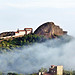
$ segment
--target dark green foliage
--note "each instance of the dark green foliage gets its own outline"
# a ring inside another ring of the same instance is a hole
[[[15,48],[20,48],[24,45],[31,45],[32,43],[39,42],[37,43],[45,41],[45,38],[43,36],[39,36],[35,34],[29,34],[27,35],[22,36],[24,37],[19,37],[11,39],[1,41],[0,44],[0,49],[1,47],[0,51],[2,48],[2,50],[6,49],[7,50],[11,50]]]
[[[40,72],[47,72],[47,69],[42,67],[39,71]]]
[[[9,73],[6,75],[18,75],[20,74],[14,73]]]
[[[66,70],[64,70],[63,73],[63,75],[75,75],[75,71],[70,70],[72,71]],[[38,73],[27,74],[23,74],[13,73],[8,73],[7,75],[38,75]],[[47,72],[47,69],[46,68],[42,68],[38,71],[43,72]],[[5,73],[0,72],[0,75],[5,75],[7,74]]]

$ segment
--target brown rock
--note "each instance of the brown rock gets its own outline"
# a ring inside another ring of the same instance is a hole
[[[67,34],[67,31],[63,31],[63,29],[56,25],[52,22],[49,22],[45,23],[40,26],[36,29],[34,33],[39,35],[43,35],[47,38],[54,38],[58,36],[63,36],[61,35]]]

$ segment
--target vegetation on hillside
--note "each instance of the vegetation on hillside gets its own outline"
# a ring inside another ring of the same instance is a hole
[[[65,70],[63,71],[63,75],[75,75],[75,71],[69,70],[71,71]]]
[[[63,75],[75,75],[75,71],[69,70],[64,70],[63,73]],[[37,73],[29,74],[24,74],[12,73],[8,73],[7,75],[37,75]],[[47,69],[46,68],[42,68],[38,71],[41,72],[47,72]],[[5,73],[0,72],[0,75],[6,75]]]
[[[45,40],[44,36],[39,36],[35,34],[29,34],[27,35],[22,36],[24,37],[20,37],[14,38],[14,37],[7,40],[4,40],[0,42],[0,50],[5,50],[3,49],[10,50],[16,48],[20,48],[25,45],[31,45],[33,43],[37,42],[41,42],[45,41]]]
[[[21,37],[15,37],[17,38],[13,37],[9,39],[4,40],[6,39],[0,39],[1,43],[0,41],[0,52],[4,52],[13,50],[14,48],[19,49],[23,48],[23,46],[33,45],[31,44],[38,42],[36,43],[40,43],[46,41],[48,39],[44,36],[40,36],[36,34],[27,34],[29,35],[25,35]],[[56,40],[58,37],[59,41],[58,43],[57,46],[58,44],[61,45],[68,42],[72,39],[72,37],[67,35],[63,35],[65,36],[57,36]],[[51,39],[55,39],[53,38],[48,38]]]

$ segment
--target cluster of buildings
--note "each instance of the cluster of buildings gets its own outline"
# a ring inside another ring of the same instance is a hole
[[[51,68],[49,68],[49,72],[39,72],[39,74],[37,75],[63,75],[63,66],[59,66],[51,65]]]
[[[24,30],[19,30],[19,28],[16,32],[12,32],[15,34],[13,35],[8,35],[7,37],[7,35],[3,37],[0,37],[0,39],[5,38],[3,39],[14,37],[21,37],[25,35],[31,34],[33,31],[33,29],[31,28],[24,28]]]
[[[30,34],[34,31],[33,30],[32,28],[24,28],[24,30],[19,30],[18,28],[17,33],[16,31],[14,36],[23,36],[29,34]]]

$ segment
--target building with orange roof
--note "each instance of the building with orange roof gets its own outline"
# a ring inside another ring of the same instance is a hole
[[[29,34],[30,34],[34,31],[33,30],[32,28],[24,28],[24,30],[19,30],[18,28],[17,33],[16,31],[14,37],[17,36],[23,36]]]

